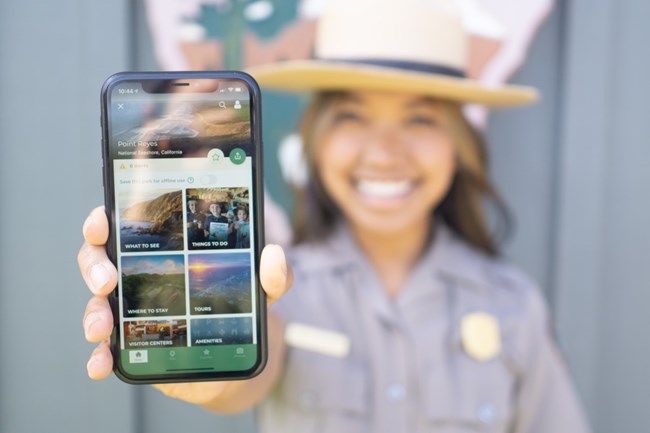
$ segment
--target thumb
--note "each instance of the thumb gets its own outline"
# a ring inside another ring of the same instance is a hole
[[[293,279],[293,274],[291,269],[287,262],[283,249],[279,245],[270,244],[265,247],[262,252],[260,262],[260,278],[264,291],[266,292],[268,306],[282,297],[292,285]]]

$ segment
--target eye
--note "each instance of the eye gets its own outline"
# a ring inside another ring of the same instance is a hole
[[[359,123],[363,122],[364,118],[361,113],[353,110],[341,110],[334,114],[334,124],[347,123]]]
[[[408,117],[406,121],[407,124],[417,126],[437,126],[439,122],[438,121],[435,116],[423,114],[415,114]]]

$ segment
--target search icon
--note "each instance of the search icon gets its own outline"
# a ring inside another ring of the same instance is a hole
[[[226,108],[226,103],[224,101],[220,101],[218,104],[219,107],[222,108]]]

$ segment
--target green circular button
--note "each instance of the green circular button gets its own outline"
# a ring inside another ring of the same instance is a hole
[[[240,148],[235,148],[230,152],[229,157],[232,163],[239,165],[245,162],[246,158],[246,154],[244,150]]]

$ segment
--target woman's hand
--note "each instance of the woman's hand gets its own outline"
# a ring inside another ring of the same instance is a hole
[[[108,222],[103,207],[97,207],[90,213],[83,226],[83,234],[85,241],[78,254],[78,263],[82,275],[93,296],[88,303],[83,318],[83,326],[86,339],[99,344],[92,353],[87,364],[88,376],[98,381],[107,377],[112,373],[113,361],[108,341],[113,329],[113,318],[107,297],[117,285],[117,270],[106,255],[105,244],[108,237]],[[263,250],[260,265],[260,278],[269,306],[283,295],[292,284],[292,273],[287,263],[282,248],[276,245],[268,245]],[[234,395],[239,382],[199,382],[196,383],[156,385],[156,387],[166,394],[192,403],[209,404],[223,394]],[[270,326],[277,329],[280,324],[269,314]],[[270,345],[279,338],[269,338]]]
[[[111,334],[113,327],[113,319],[107,298],[117,284],[117,271],[108,258],[104,246],[108,237],[108,223],[102,206],[93,210],[86,220],[82,229],[85,241],[78,254],[78,261],[82,276],[93,295],[86,307],[83,320],[83,325],[86,339],[91,342],[101,342],[93,352],[87,365],[88,375],[94,379],[103,379],[111,373],[113,364],[112,356],[107,341]]]

